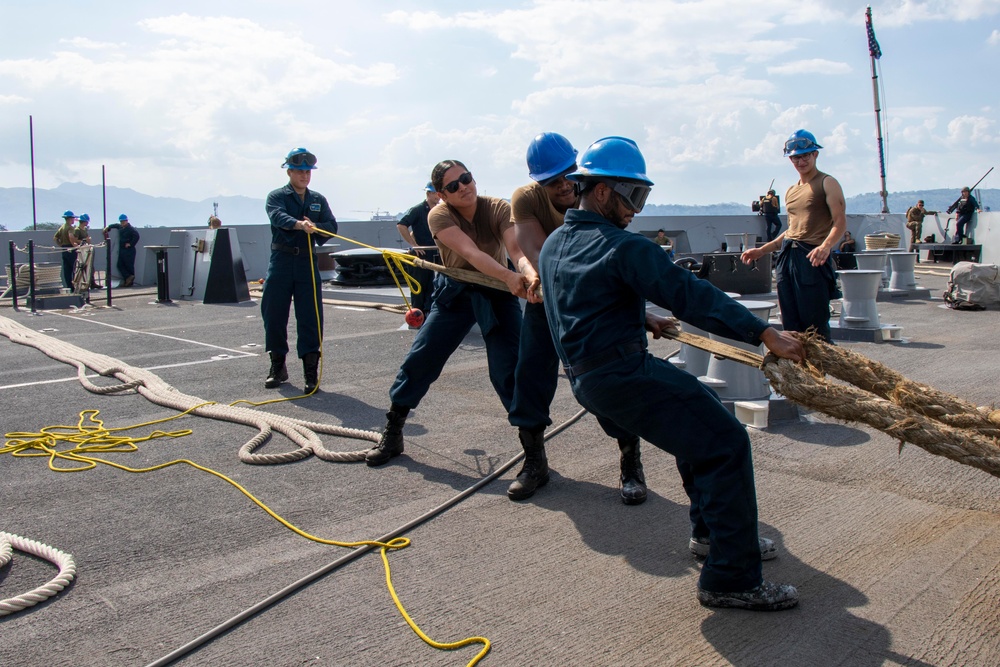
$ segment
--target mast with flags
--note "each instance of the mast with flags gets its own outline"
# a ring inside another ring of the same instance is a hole
[[[866,10],[866,25],[871,66],[876,124],[878,150],[881,186],[882,214],[889,213],[887,197],[884,145],[882,131],[881,107],[879,97],[878,78],[876,63],[882,56],[882,52],[875,35],[872,20],[871,8],[869,5]]]

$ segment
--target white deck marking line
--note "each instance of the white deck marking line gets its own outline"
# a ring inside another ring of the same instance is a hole
[[[78,381],[78,376],[74,375],[70,377],[53,380],[40,381],[7,385],[0,385],[0,391],[8,389],[27,387]],[[151,371],[210,363],[215,363],[223,361],[228,361],[236,358],[214,358],[212,359],[187,362],[174,364],[153,366],[143,369]],[[87,373],[84,377],[93,378],[103,377],[95,373]],[[244,357],[249,356],[260,356],[258,355],[243,355]]]
[[[180,342],[184,342],[234,353],[243,356],[260,356],[254,353],[248,353],[244,351],[230,349],[215,345],[193,340],[162,334],[132,329],[106,323],[94,320],[84,320],[65,314],[53,312],[53,314],[72,319],[89,322],[122,331],[147,335],[164,338]]]

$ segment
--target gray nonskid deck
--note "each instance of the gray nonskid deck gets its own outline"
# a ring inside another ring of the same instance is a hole
[[[804,411],[801,418],[752,432],[762,534],[780,543],[780,557],[763,565],[766,577],[799,585],[801,606],[779,615],[702,609],[694,597],[699,565],[687,554],[687,506],[672,457],[644,443],[649,501],[629,508],[618,501],[618,449],[588,414],[548,444],[552,481],[527,502],[512,504],[504,492],[516,469],[445,513],[408,533],[413,546],[390,554],[394,585],[409,614],[433,639],[446,642],[482,634],[494,643],[482,665],[992,665],[1000,651],[1000,484],[985,473],[898,443],[874,430]],[[1,528],[74,554],[79,575],[72,587],[40,606],[1,620],[0,664],[97,666],[148,664],[347,552],[297,537],[217,478],[182,465],[140,475],[108,468],[65,474],[50,472],[44,459],[0,458]],[[309,459],[277,467],[240,464],[235,452],[254,432],[240,425],[188,417],[156,427],[194,430],[189,437],[143,443],[138,453],[105,457],[135,468],[184,457],[230,476],[292,523],[323,538],[369,540],[399,527],[475,483],[521,450],[488,380],[482,339],[469,335],[406,425],[406,453],[381,469]],[[115,307],[31,314],[0,310],[0,315],[64,341],[154,371],[180,391],[218,402],[292,396],[303,386],[301,366],[290,363],[291,381],[275,392],[261,387],[267,368],[258,308],[179,302],[168,308],[139,293],[116,298]],[[480,647],[438,652],[413,635],[391,603],[379,557],[371,553],[333,572],[179,661],[184,665],[464,665]],[[936,300],[879,302],[882,318],[904,327],[902,342],[840,342],[915,379],[982,405],[996,402],[999,312],[955,312]],[[322,392],[308,399],[262,407],[271,412],[364,429],[381,429],[390,385],[414,336],[397,313],[327,305]],[[113,427],[174,415],[139,396],[91,395],[76,382],[76,370],[0,337],[0,379],[4,432],[75,423],[80,410],[93,408]],[[55,570],[16,552],[13,563],[0,571],[0,598],[43,584]],[[562,379],[551,413],[559,424],[580,410]],[[944,290],[945,276],[917,276],[935,295]],[[363,442],[323,437],[330,449],[356,449]],[[678,344],[651,340],[653,353],[667,357]],[[278,436],[264,451],[292,447]]]

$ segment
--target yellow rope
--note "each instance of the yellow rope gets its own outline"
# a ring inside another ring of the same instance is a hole
[[[127,427],[105,428],[97,410],[80,411],[76,427],[63,425],[46,427],[37,432],[11,432],[5,434],[5,443],[0,452],[17,457],[48,457],[50,469],[56,472],[82,472],[103,464],[130,473],[147,473],[183,464],[214,476],[233,486],[270,516],[295,534],[321,544],[346,548],[379,547],[384,566],[387,586],[396,607],[413,631],[426,643],[439,650],[452,650],[480,642],[485,646],[467,665],[473,667],[490,651],[491,643],[486,637],[472,637],[450,643],[437,642],[426,635],[415,623],[405,610],[392,584],[390,568],[387,555],[388,551],[406,548],[412,543],[409,538],[397,537],[385,542],[370,540],[347,542],[318,537],[293,525],[267,506],[244,487],[226,475],[187,459],[178,459],[143,468],[134,468],[92,456],[92,454],[126,453],[138,451],[138,443],[165,437],[176,438],[191,434],[192,430],[164,431],[156,430],[145,436],[133,438],[114,434],[138,428],[151,426],[179,418],[198,408],[214,402],[205,402],[176,415]],[[61,461],[73,462],[73,467],[61,467],[56,464]],[[72,448],[59,449],[60,443],[70,443]]]

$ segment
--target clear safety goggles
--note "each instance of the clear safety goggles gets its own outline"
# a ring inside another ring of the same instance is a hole
[[[784,146],[784,151],[787,156],[798,151],[809,150],[815,148],[819,148],[819,145],[812,141],[806,138],[799,138],[787,140]]]

